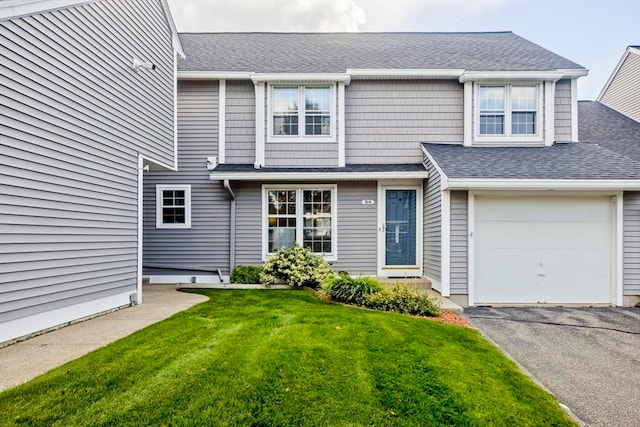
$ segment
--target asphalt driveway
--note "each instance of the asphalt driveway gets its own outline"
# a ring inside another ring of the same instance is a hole
[[[640,426],[640,308],[567,308],[563,307],[533,308],[508,308],[474,307],[465,309],[465,314],[478,329],[507,353],[541,384],[549,390],[581,420],[589,426]]]

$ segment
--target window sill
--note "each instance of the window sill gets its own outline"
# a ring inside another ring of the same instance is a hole
[[[336,143],[338,139],[334,136],[302,136],[304,137],[296,136],[271,136],[267,138],[267,143]]]

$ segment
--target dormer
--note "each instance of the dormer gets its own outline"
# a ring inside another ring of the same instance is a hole
[[[571,125],[571,141],[577,141],[577,78],[586,75],[587,71],[583,69],[524,72],[499,72],[493,71],[465,72],[460,75],[459,81],[464,84],[464,146],[551,146],[556,139],[556,85],[561,79],[569,86]]]

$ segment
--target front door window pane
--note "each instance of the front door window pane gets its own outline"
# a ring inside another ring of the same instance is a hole
[[[303,237],[303,246],[315,253],[331,253],[332,249],[331,232],[332,227],[331,208],[331,190],[303,190],[303,214],[304,218]]]
[[[417,242],[416,225],[417,205],[416,201],[417,195],[416,190],[386,190],[386,194],[385,211],[386,215],[385,222],[385,264],[388,266],[411,266],[416,265],[416,248]]]

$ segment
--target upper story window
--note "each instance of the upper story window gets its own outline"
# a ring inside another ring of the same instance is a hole
[[[190,185],[156,185],[156,228],[191,228],[191,189]]]
[[[333,138],[335,125],[334,107],[335,92],[333,86],[313,86],[309,85],[285,86],[273,85],[270,92],[271,96],[269,119],[269,134],[272,139],[284,138],[289,139],[304,138]]]
[[[477,97],[479,106],[478,110],[477,133],[478,137],[540,137],[539,126],[540,115],[539,109],[541,94],[540,85],[487,85],[478,87]]]

